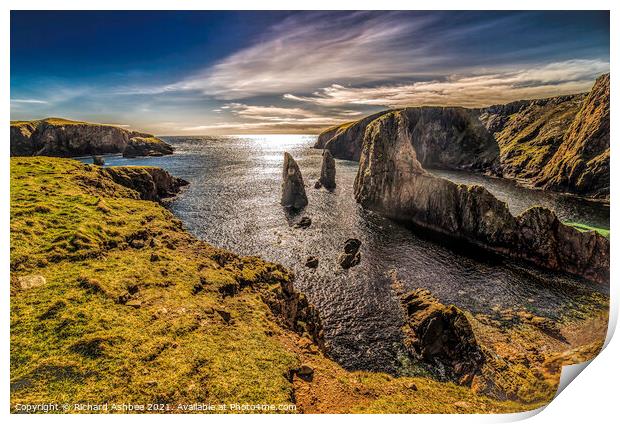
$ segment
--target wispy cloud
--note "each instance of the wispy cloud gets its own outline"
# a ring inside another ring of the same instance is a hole
[[[192,52],[196,60],[178,68],[179,74],[171,74],[167,68],[159,74],[155,68],[136,77],[132,69],[80,80],[45,77],[33,80],[12,91],[12,116],[23,119],[42,114],[111,122],[130,122],[133,127],[162,134],[187,133],[296,132],[316,132],[327,126],[354,119],[388,107],[431,105],[455,105],[475,107],[521,99],[545,97],[588,91],[597,75],[610,71],[605,39],[593,35],[601,25],[582,27],[581,14],[571,21],[578,31],[571,35],[563,24],[564,14],[520,12],[498,13],[396,12],[304,12],[287,14],[286,18],[243,39],[244,47],[228,42],[235,37],[222,29],[220,47],[233,46],[222,56]],[[203,68],[196,68],[196,63],[205,63]]]
[[[49,102],[44,100],[36,99],[11,99],[11,103],[22,104],[48,104]]]
[[[475,75],[454,75],[429,81],[402,84],[365,87],[346,87],[334,84],[316,91],[310,96],[284,94],[284,99],[331,107],[356,104],[393,107],[429,105],[455,105],[476,107],[522,99],[536,98],[589,91],[594,79],[602,73],[609,71],[609,62],[594,60],[572,60],[514,71],[497,72]]]
[[[159,87],[137,89],[143,93],[151,93],[184,90],[194,90],[219,99],[233,100],[266,94],[281,94],[290,90],[315,89],[325,82],[344,81],[358,83],[407,76],[411,76],[414,69],[423,72],[445,57],[438,51],[433,51],[432,43],[411,44],[405,41],[419,33],[421,37],[425,29],[436,19],[428,16],[405,16],[401,13],[383,13],[358,12],[342,14],[324,13],[312,13],[292,16],[275,26],[258,42],[233,54],[202,72],[175,83]]]

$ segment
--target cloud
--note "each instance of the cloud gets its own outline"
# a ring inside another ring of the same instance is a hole
[[[240,103],[228,103],[220,109],[228,109],[233,116],[242,121],[220,122],[209,124],[195,125],[184,127],[182,131],[191,133],[204,132],[274,132],[290,131],[299,132],[316,132],[327,126],[336,124],[353,117],[359,118],[362,112],[345,109],[344,110],[334,109],[323,112],[310,111],[302,108],[291,108],[274,106],[248,105]]]
[[[470,107],[477,107],[523,99],[537,98],[589,91],[595,78],[601,74],[609,71],[609,62],[595,60],[571,60],[512,71],[507,71],[473,75],[453,75],[428,81],[399,84],[364,87],[345,87],[336,83],[321,89],[308,96],[285,94],[283,99],[330,107],[348,105],[367,105],[391,107],[430,105],[450,105]]]
[[[197,91],[221,100],[233,100],[268,94],[280,94],[293,90],[315,89],[328,82],[343,81],[359,83],[412,75],[413,68],[422,72],[445,57],[433,50],[433,43],[412,43],[405,41],[418,34],[422,36],[425,28],[436,19],[428,16],[405,15],[401,12],[377,13],[362,12],[350,13],[323,13],[317,12],[291,16],[269,30],[262,40],[225,58],[202,72],[175,83],[161,87],[139,89],[143,93],[152,93],[185,90]]]
[[[24,104],[48,104],[49,102],[44,100],[36,99],[11,99],[11,103]]]

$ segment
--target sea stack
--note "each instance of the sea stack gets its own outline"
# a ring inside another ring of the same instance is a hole
[[[326,149],[323,152],[323,157],[321,171],[321,175],[319,181],[323,187],[329,190],[335,189],[336,185],[335,176],[336,174],[335,161],[330,151]]]
[[[284,152],[284,157],[282,178],[282,192],[281,203],[283,207],[294,209],[300,209],[306,206],[308,202],[305,190],[302,174],[296,162],[288,152]]]

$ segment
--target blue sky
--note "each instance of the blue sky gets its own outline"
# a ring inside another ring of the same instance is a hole
[[[393,12],[150,12],[142,11],[124,12],[12,11],[11,16],[11,119],[35,119],[51,116],[123,125],[159,134],[314,133],[327,126],[359,118],[374,111],[392,107],[427,105],[457,105],[475,107],[521,99],[543,97],[587,91],[597,76],[609,70],[609,12]]]

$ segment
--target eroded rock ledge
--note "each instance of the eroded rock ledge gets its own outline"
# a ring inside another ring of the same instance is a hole
[[[401,296],[401,303],[406,313],[406,322],[403,330],[405,337],[405,344],[409,349],[410,355],[438,368],[442,373],[444,377],[464,385],[471,385],[474,378],[480,371],[485,360],[483,351],[477,342],[471,326],[465,314],[459,309],[453,305],[447,306],[439,302],[427,289],[417,289],[411,292]]]
[[[101,172],[109,177],[116,183],[134,190],[138,192],[142,200],[147,200],[158,201],[176,195],[182,187],[190,183],[180,178],[175,177],[161,168],[144,166],[146,167],[114,167],[102,168]]]
[[[24,121],[12,121],[10,127],[10,146],[11,156],[50,156],[65,157],[120,153],[128,157],[141,156],[158,156],[172,154],[173,150],[172,146],[150,134],[134,131],[111,125],[73,121],[59,118],[47,118],[42,120]]]
[[[552,211],[541,207],[534,207],[515,217],[510,212],[506,204],[500,201],[483,187],[460,185],[426,172],[418,160],[410,130],[411,124],[406,113],[396,111],[382,116],[371,123],[366,130],[359,168],[354,187],[356,200],[366,208],[377,211],[390,218],[406,222],[449,238],[473,244],[487,250],[515,258],[523,259],[552,270],[569,272],[596,282],[605,282],[609,280],[609,240],[594,232],[582,232],[561,223]]]

